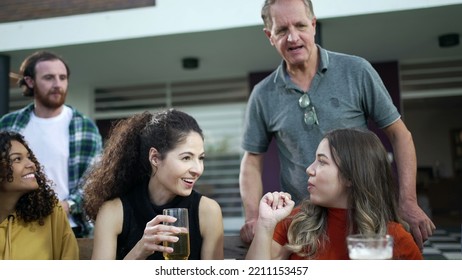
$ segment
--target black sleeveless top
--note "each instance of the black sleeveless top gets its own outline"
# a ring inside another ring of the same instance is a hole
[[[164,208],[187,208],[188,210],[190,237],[190,260],[200,260],[202,244],[202,238],[200,230],[199,217],[199,203],[202,195],[194,190],[188,197],[177,196],[170,202],[161,206],[156,206],[151,203],[149,198],[148,187],[139,187],[121,197],[123,208],[123,226],[122,231],[117,240],[117,250],[116,259],[120,260],[124,258],[142,237],[147,223],[160,213],[161,215]],[[151,260],[164,260],[162,252],[156,252],[147,258]]]

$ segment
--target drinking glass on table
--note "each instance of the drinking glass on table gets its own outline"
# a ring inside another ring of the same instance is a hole
[[[369,235],[355,234],[347,236],[347,243],[349,254],[349,258],[353,260],[383,260],[392,259],[393,255],[393,237],[389,235]]]
[[[173,223],[165,223],[163,224],[174,226],[180,228],[180,233],[175,235],[180,239],[176,242],[170,242],[164,241],[163,246],[171,247],[175,250],[171,253],[164,252],[163,255],[165,260],[187,260],[190,254],[189,228],[188,209],[184,208],[170,208],[163,210],[163,215],[173,216],[178,219]]]

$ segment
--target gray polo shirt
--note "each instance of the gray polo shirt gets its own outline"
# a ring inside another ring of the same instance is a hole
[[[319,125],[306,125],[303,119],[305,110],[299,106],[298,100],[305,92],[293,83],[287,74],[284,60],[277,69],[254,87],[247,104],[242,148],[250,153],[265,153],[273,136],[277,143],[281,169],[281,190],[291,193],[297,203],[302,199],[308,196],[306,168],[314,161],[317,147],[326,132],[339,128],[358,128],[367,129],[367,119],[373,120],[380,129],[386,127],[397,121],[401,117],[382,81],[378,74],[368,61],[359,57],[328,51],[318,46],[320,57],[319,66],[308,91],[309,96],[314,107],[319,121]]]

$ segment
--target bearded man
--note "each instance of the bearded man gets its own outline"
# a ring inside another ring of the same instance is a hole
[[[76,237],[85,237],[91,232],[92,226],[88,221],[83,213],[82,200],[82,188],[80,181],[84,173],[95,160],[102,150],[102,140],[98,129],[93,121],[69,105],[65,105],[68,89],[70,70],[66,62],[59,56],[53,53],[45,51],[38,51],[27,57],[20,66],[20,72],[22,76],[18,83],[26,97],[32,97],[34,102],[17,111],[6,114],[0,120],[0,130],[8,130],[22,133],[39,161],[44,167],[44,172],[52,182],[52,186],[67,214]]]

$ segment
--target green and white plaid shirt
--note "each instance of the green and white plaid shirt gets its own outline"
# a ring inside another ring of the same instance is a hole
[[[69,181],[68,185],[70,194],[68,199],[76,203],[71,212],[74,220],[87,234],[91,229],[91,225],[83,215],[82,200],[83,191],[81,183],[82,176],[90,165],[95,161],[102,151],[102,139],[97,127],[94,122],[70,106],[66,105],[72,109],[72,118],[69,127],[69,158],[68,165]],[[33,103],[17,111],[4,115],[0,120],[0,130],[9,130],[22,133],[29,121],[35,105]]]

